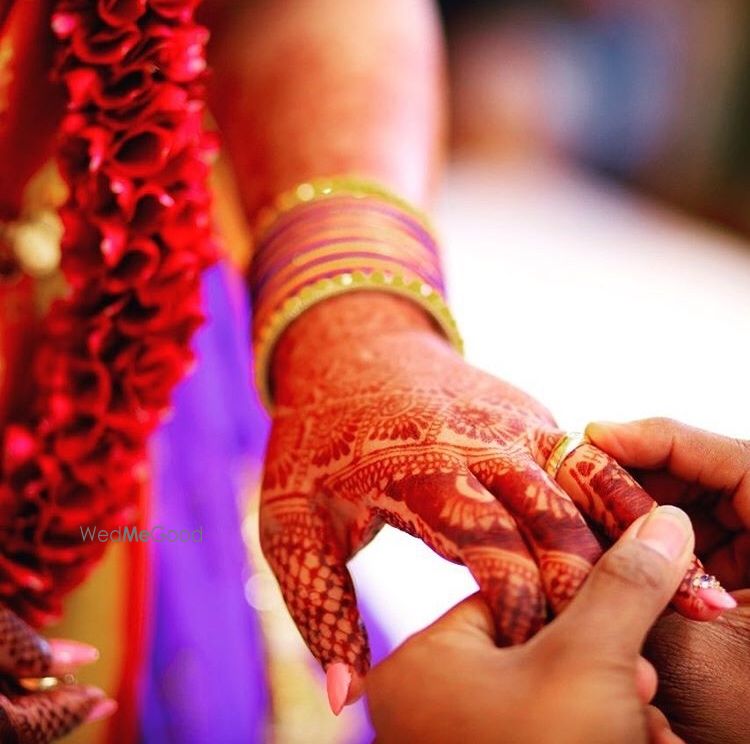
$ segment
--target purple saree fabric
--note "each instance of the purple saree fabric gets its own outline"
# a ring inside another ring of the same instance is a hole
[[[269,423],[252,387],[249,333],[250,321],[244,284],[227,266],[218,266],[206,273],[203,290],[207,321],[196,337],[197,370],[175,391],[173,417],[159,431],[153,440],[154,483],[150,527],[162,526],[166,530],[203,530],[201,543],[164,542],[151,544],[152,598],[148,614],[150,647],[141,687],[141,741],[145,744],[253,744],[266,741],[269,698],[265,673],[263,640],[257,615],[245,599],[244,584],[251,571],[241,534],[243,488],[248,485],[248,474],[259,477]],[[382,658],[389,644],[366,606],[361,608],[369,630],[374,660]],[[373,741],[360,703],[362,726],[349,744]]]
[[[242,499],[248,473],[258,473],[267,434],[268,422],[250,386],[251,373],[248,308],[242,283],[225,265],[209,270],[204,279],[204,300],[208,320],[194,340],[198,363],[195,372],[176,390],[174,417],[160,429],[153,443],[154,476],[151,527],[161,526],[166,530],[202,530],[202,542],[151,542],[153,592],[149,614],[151,647],[142,687],[141,740],[147,744],[262,743],[268,705],[262,636],[257,616],[244,597],[244,582],[248,575],[247,555],[241,536]]]

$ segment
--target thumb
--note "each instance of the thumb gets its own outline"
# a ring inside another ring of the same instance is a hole
[[[661,506],[635,521],[619,540],[597,563],[577,596],[562,615],[545,632],[562,633],[567,645],[584,648],[587,656],[595,655],[635,657],[639,654],[647,633],[666,606],[680,584],[691,559],[694,542],[692,527],[688,516],[675,506]]]

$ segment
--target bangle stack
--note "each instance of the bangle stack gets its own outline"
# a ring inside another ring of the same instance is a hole
[[[308,308],[330,297],[357,290],[385,291],[407,297],[425,309],[449,341],[460,351],[462,344],[455,322],[445,302],[438,247],[427,218],[409,204],[377,184],[349,177],[322,179],[304,183],[277,198],[274,204],[260,213],[256,230],[257,240],[251,268],[250,281],[253,303],[253,337],[257,385],[262,400],[270,411],[272,404],[269,369],[274,347],[284,330]]]

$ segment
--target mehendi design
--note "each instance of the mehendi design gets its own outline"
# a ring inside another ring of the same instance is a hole
[[[50,691],[40,692],[28,692],[18,681],[24,678],[37,678],[57,675],[62,676],[62,668],[59,663],[54,663],[52,649],[47,641],[5,606],[0,605],[0,741],[21,744],[44,744],[65,735],[82,722],[98,701],[103,699],[102,692],[95,688],[69,684],[61,684]]]
[[[45,675],[49,672],[51,664],[51,651],[48,643],[16,615],[4,606],[0,605],[0,673],[8,674],[19,677],[40,677]]]
[[[593,519],[605,532],[611,540],[616,540],[635,519],[654,508],[656,503],[625,469],[621,467],[608,455],[591,445],[581,445],[562,464],[558,478],[582,511]],[[693,581],[706,573],[699,559],[694,558],[673,600],[674,605],[687,617],[702,619],[706,611],[706,605],[696,592]]]
[[[598,453],[596,462],[579,462],[575,484],[552,482],[542,467],[562,433],[544,408],[521,391],[467,365],[435,332],[419,309],[401,299],[383,295],[354,295],[325,301],[289,327],[276,352],[274,372],[277,405],[268,453],[261,512],[262,548],[280,581],[284,598],[309,647],[325,668],[342,661],[361,676],[369,665],[367,645],[346,563],[386,523],[419,538],[444,558],[468,566],[494,614],[499,644],[524,641],[541,626],[549,612],[560,612],[578,590],[603,548],[583,516],[600,525],[612,540],[652,502],[617,465]],[[695,611],[680,595],[681,610]]]
[[[41,693],[0,695],[0,741],[10,744],[46,744],[65,735],[82,723],[101,697],[101,693],[92,693],[91,688],[75,685],[62,685],[52,691]]]

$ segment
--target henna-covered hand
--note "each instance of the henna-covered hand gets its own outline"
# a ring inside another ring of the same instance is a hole
[[[65,735],[84,722],[96,720],[112,713],[116,706],[99,688],[74,684],[60,684],[53,689],[42,692],[29,692],[21,681],[27,678],[62,677],[73,672],[81,665],[94,661],[99,654],[92,647],[72,641],[43,639],[7,608],[0,606],[0,741],[9,744],[45,744]]]
[[[591,445],[581,446],[564,464],[574,475],[567,492],[547,476],[542,467],[561,434],[548,411],[523,392],[465,363],[434,331],[418,307],[393,296],[360,293],[329,300],[309,310],[286,331],[277,348],[272,372],[277,406],[267,456],[261,511],[261,544],[278,579],[287,605],[311,651],[326,669],[333,710],[358,695],[370,655],[346,563],[386,522],[422,539],[439,555],[468,566],[494,614],[500,644],[512,644],[528,638],[543,624],[548,610],[559,612],[574,596],[602,549],[580,512],[597,521],[611,540],[617,538],[636,517],[652,508],[653,502],[621,468]],[[702,569],[694,564],[675,601],[682,611],[695,616],[716,616],[690,588],[690,579]]]

